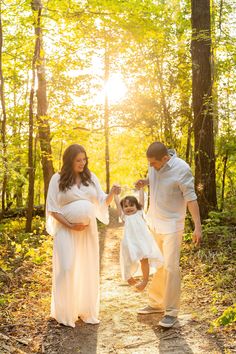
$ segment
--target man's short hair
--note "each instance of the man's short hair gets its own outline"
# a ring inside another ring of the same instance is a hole
[[[154,158],[159,161],[165,156],[168,155],[168,150],[166,146],[162,143],[160,142],[153,142],[148,148],[146,154],[148,158]]]

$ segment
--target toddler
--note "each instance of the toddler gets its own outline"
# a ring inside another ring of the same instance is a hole
[[[143,213],[144,199],[144,194],[143,190],[139,190],[139,202],[135,196],[127,196],[120,201],[118,195],[115,195],[115,202],[120,216],[124,223],[124,236],[121,243],[120,253],[120,257],[122,278],[127,281],[130,285],[134,285],[138,291],[144,290],[148,282],[150,265],[156,268],[162,264],[163,258],[161,253],[145,222]],[[136,280],[132,277],[138,269],[141,262],[142,281],[137,284]]]

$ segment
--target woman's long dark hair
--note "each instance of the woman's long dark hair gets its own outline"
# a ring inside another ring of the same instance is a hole
[[[60,172],[60,176],[59,187],[60,191],[64,191],[68,189],[76,183],[76,177],[73,171],[73,163],[76,157],[79,153],[84,153],[86,158],[86,163],[83,171],[79,173],[79,174],[81,178],[81,183],[86,186],[87,186],[92,182],[91,179],[91,173],[89,169],[88,168],[88,160],[87,155],[85,150],[82,145],[76,144],[72,144],[64,151],[63,158],[63,165]]]

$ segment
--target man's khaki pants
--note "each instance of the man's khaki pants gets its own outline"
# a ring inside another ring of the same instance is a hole
[[[164,265],[156,271],[149,287],[149,305],[154,308],[159,308],[165,310],[165,315],[175,316],[179,315],[178,314],[180,303],[180,294],[181,280],[179,263],[181,246],[183,231],[170,234],[154,234],[155,238],[164,258]]]

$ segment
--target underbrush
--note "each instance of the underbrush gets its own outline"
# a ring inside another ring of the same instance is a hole
[[[226,335],[232,343],[236,326],[236,279],[235,275],[236,271],[236,214],[231,211],[228,212],[211,212],[208,219],[203,224],[203,239],[200,247],[194,247],[191,241],[191,233],[186,233],[184,239],[181,261],[183,272],[184,287],[186,292],[189,292],[188,301],[193,303],[197,309],[195,316],[207,324],[208,332],[217,335]]]
[[[44,229],[44,221],[39,217],[35,217],[33,224],[33,232],[27,233],[24,231],[25,219],[21,218],[12,220],[7,220],[2,223],[0,227],[0,250],[1,254],[0,267],[0,289],[1,287],[0,300],[1,312],[3,315],[2,324],[9,321],[14,321],[14,317],[18,317],[19,313],[23,308],[27,308],[29,299],[37,299],[38,302],[43,302],[47,296],[50,287],[51,267],[52,245],[51,237],[45,234]]]
[[[49,314],[51,285],[52,238],[45,233],[44,219],[36,217],[33,222],[33,233],[24,233],[25,219],[4,220],[0,227],[0,250],[1,254],[0,267],[0,299],[1,325],[4,329],[4,333],[10,336],[14,335],[26,341],[29,332],[34,341],[30,348],[31,352],[37,352],[43,327]],[[188,311],[192,307],[196,319],[204,325],[204,329],[218,338],[223,338],[225,349],[228,344],[229,352],[233,341],[236,319],[236,283],[235,279],[236,249],[236,217],[230,213],[214,213],[210,214],[208,219],[203,223],[203,239],[201,247],[194,247],[191,241],[191,233],[186,233],[184,239],[181,260],[183,275],[183,295]],[[27,324],[27,331],[24,329]]]

